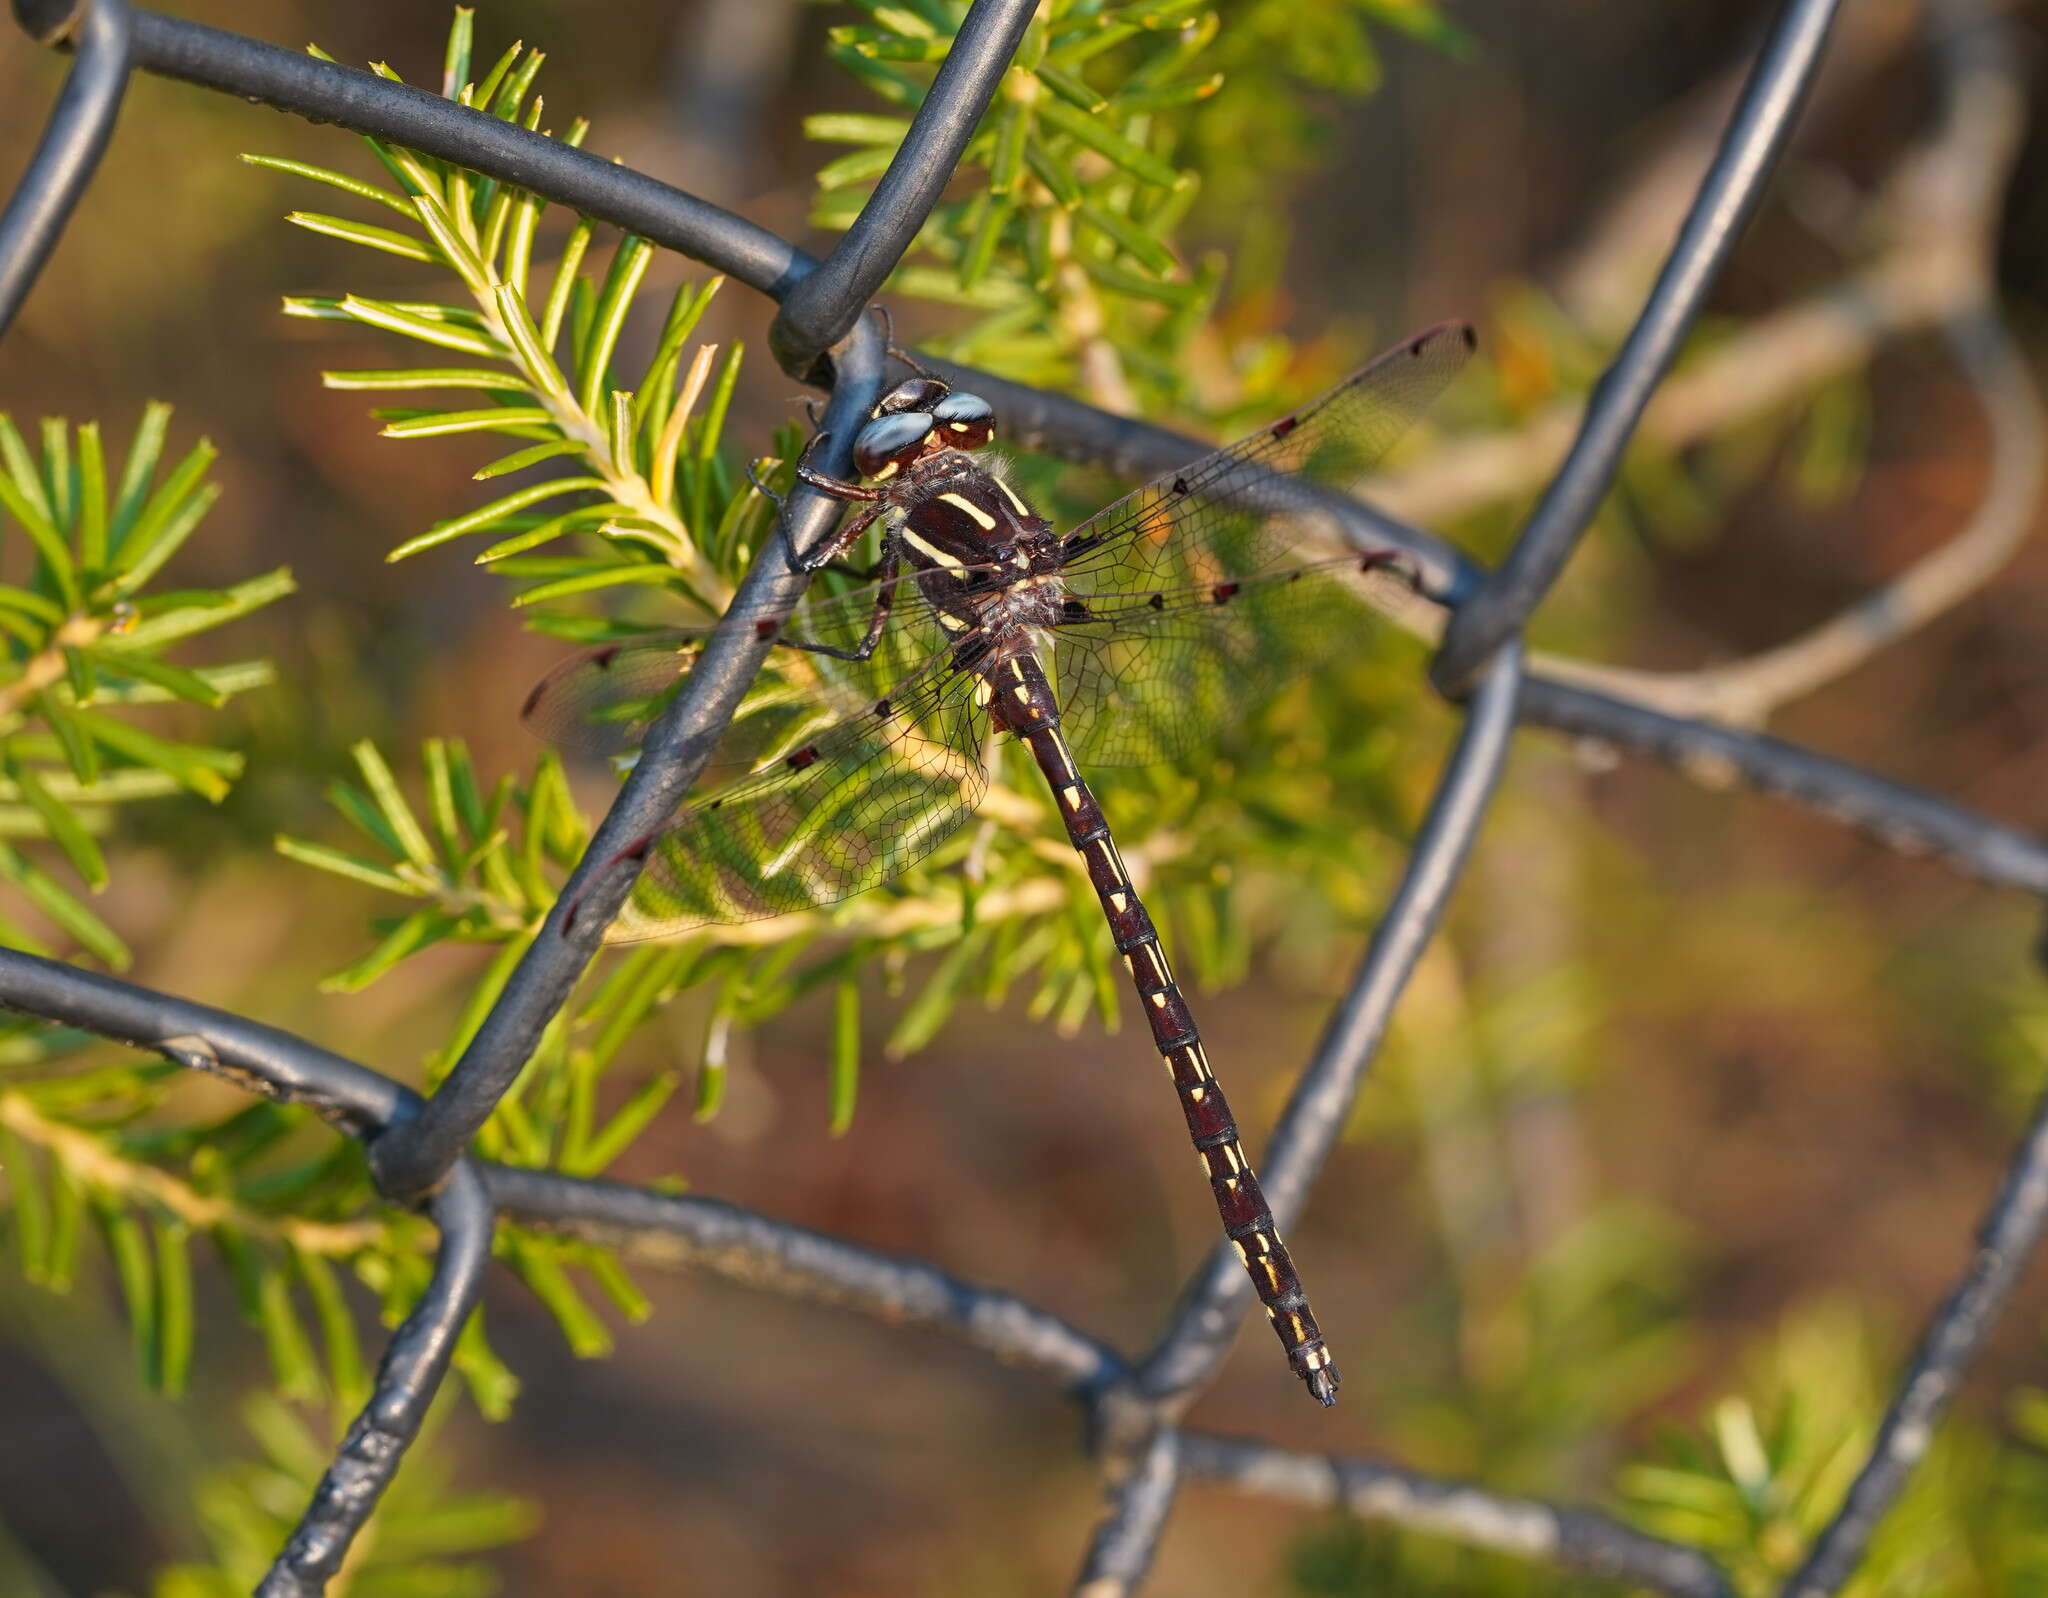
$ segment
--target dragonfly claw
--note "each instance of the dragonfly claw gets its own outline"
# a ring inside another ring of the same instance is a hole
[[[749,483],[762,495],[776,505],[779,510],[785,502],[785,496],[767,485],[758,474],[759,460],[749,462],[746,473]]]

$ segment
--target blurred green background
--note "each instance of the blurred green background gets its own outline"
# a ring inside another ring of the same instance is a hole
[[[1883,851],[1823,821],[1531,734],[1348,1138],[1291,1239],[1348,1380],[1339,1410],[1309,1414],[1262,1336],[1248,1337],[1193,1419],[1307,1448],[1379,1453],[1523,1493],[1609,1503],[1675,1532],[1688,1446],[1731,1466],[1750,1412],[1765,1434],[1796,1410],[1818,1502],[1692,1505],[1709,1529],[1749,1528],[1737,1570],[1784,1569],[1789,1528],[1824,1512],[1919,1325],[1956,1274],[2048,1061],[2038,906]],[[138,815],[114,844],[114,885],[94,906],[136,952],[135,979],[295,1030],[384,1069],[413,1076],[482,955],[441,948],[357,994],[322,993],[318,980],[357,953],[379,897],[278,859],[270,838],[333,832],[321,793],[362,737],[403,752],[428,734],[463,737],[486,774],[531,764],[517,705],[563,646],[521,630],[492,581],[458,553],[387,565],[389,547],[473,502],[474,447],[386,443],[357,395],[322,390],[322,369],[395,365],[388,339],[278,315],[279,296],[406,284],[279,220],[305,190],[235,159],[250,149],[363,171],[352,138],[177,84],[138,78],[99,179],[0,354],[0,411],[97,419],[122,439],[149,398],[174,402],[173,447],[211,437],[226,494],[179,567],[194,588],[288,563],[301,591],[236,629],[231,652],[275,659],[281,686],[235,702],[217,736],[248,754],[248,775],[224,804],[181,799]],[[492,1338],[526,1387],[507,1423],[453,1405],[435,1448],[462,1491],[513,1490],[542,1508],[536,1530],[491,1560],[511,1593],[736,1595],[1041,1594],[1068,1580],[1096,1505],[1075,1416],[1038,1382],[931,1338],[693,1278],[647,1274],[656,1312],[605,1360],[577,1361],[531,1296],[501,1281],[489,1299]],[[1754,38],[1767,4],[1613,7],[1588,0],[1456,0],[1463,55],[1384,35],[1380,92],[1308,99],[1311,160],[1247,238],[1213,194],[1190,218],[1260,289],[1256,323],[1350,360],[1434,319],[1470,317],[1486,352],[1536,349],[1542,289],[1579,265],[1611,200]],[[809,1002],[737,1044],[722,1113],[699,1124],[678,1100],[627,1167],[1004,1286],[1130,1348],[1143,1343],[1214,1228],[1143,1042],[963,1008],[923,1053],[870,1066],[851,1134],[828,1135],[829,1003]],[[1634,480],[1543,623],[1543,645],[1607,662],[1673,668],[1734,658],[1798,632],[1944,540],[1970,511],[1984,474],[1984,423],[1935,338],[1899,340],[1831,404],[1727,441],[1775,470],[1693,460]],[[189,1484],[248,1446],[236,1403],[264,1379],[262,1346],[205,1279],[195,1399],[178,1406],[141,1390],[103,1282],[60,1298],[0,1281],[0,1590],[135,1593],[198,1546]],[[521,0],[478,8],[483,54],[518,36],[549,50],[548,100],[594,117],[593,147],[803,238],[819,154],[800,118],[874,103],[822,56],[832,10],[764,0],[577,6]],[[1777,717],[1774,730],[2031,828],[2043,820],[2048,561],[2030,544],[1991,590]],[[1930,111],[1909,5],[1872,6],[1715,304],[1729,329],[1839,275],[1828,222],[1891,169]],[[1177,1510],[1150,1590],[1161,1593],[1588,1592],[1588,1583],[1195,1487]],[[1862,1592],[2019,1592],[1995,1514],[2028,1503],[2048,1431],[2023,1393],[2043,1378],[2048,1292],[2035,1272],[1970,1383],[1903,1552]],[[1370,924],[1364,906],[1273,920],[1242,985],[1198,996],[1204,1025],[1256,1151]],[[180,14],[432,80],[445,7],[218,1]],[[1413,825],[1451,726],[1404,649],[1382,673],[1403,700],[1379,727],[1395,830]],[[2038,353],[2048,264],[2048,142],[2031,139],[2017,175],[1999,263],[2020,337]],[[25,160],[64,63],[0,32],[0,179]],[[726,436],[754,450],[800,413],[796,386],[750,356]],[[1452,404],[1452,425],[1514,425],[1517,386],[1565,380],[1508,366]],[[704,335],[761,349],[768,309],[729,286]],[[679,1019],[637,1045],[690,1070],[701,1040]],[[1512,524],[1505,505],[1454,529],[1489,550]],[[1399,864],[1377,814],[1359,822],[1385,882]],[[899,309],[908,336],[944,332],[949,312]],[[663,285],[703,274],[660,258]]]

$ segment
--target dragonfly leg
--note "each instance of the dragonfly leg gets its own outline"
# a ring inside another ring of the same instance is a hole
[[[882,506],[873,506],[860,513],[808,555],[798,553],[788,539],[786,520],[783,524],[785,560],[792,571],[810,573],[818,571],[845,553],[882,514]]]
[[[786,496],[772,488],[758,476],[758,461],[749,461],[746,473],[749,482],[758,492],[774,504],[779,512],[785,503]]]
[[[829,434],[815,434],[798,460],[795,470],[796,480],[842,502],[860,503],[876,507],[858,518],[846,529],[836,534],[809,556],[802,555],[795,548],[786,515],[778,517],[777,527],[787,566],[793,572],[815,572],[849,547],[880,513],[881,491],[821,474],[807,464],[811,454]]]
[[[819,472],[800,462],[796,474],[801,482],[833,498],[850,502],[873,503],[883,498],[882,491],[859,484],[831,477]]]
[[[918,360],[908,350],[896,344],[893,334],[893,318],[887,307],[879,304],[873,307],[882,322],[886,354],[894,357],[918,376],[935,381],[944,382],[943,378]]]
[[[888,619],[900,557],[900,546],[893,534],[884,538],[882,557],[876,568],[880,585],[865,634],[858,644],[849,649],[788,636],[779,637],[777,643],[796,649],[850,661],[865,661],[872,656],[880,641]],[[865,517],[855,519],[863,526],[879,512],[869,512]]]

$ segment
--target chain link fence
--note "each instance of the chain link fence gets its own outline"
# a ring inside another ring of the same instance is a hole
[[[750,627],[720,634],[659,722],[546,924],[461,1058],[431,1098],[336,1053],[253,1021],[21,952],[0,951],[0,1004],[133,1046],[276,1100],[305,1103],[364,1145],[388,1201],[427,1209],[442,1236],[433,1282],[388,1344],[374,1390],[260,1593],[295,1598],[327,1588],[419,1428],[481,1289],[497,1215],[774,1291],[943,1332],[1058,1383],[1085,1409],[1105,1477],[1105,1506],[1074,1591],[1105,1598],[1139,1587],[1180,1489],[1192,1481],[1354,1513],[1687,1598],[1733,1591],[1711,1558],[1590,1511],[1519,1499],[1370,1460],[1304,1454],[1184,1427],[1181,1415],[1213,1378],[1251,1300],[1246,1278],[1223,1247],[1196,1273],[1152,1347],[1133,1355],[1002,1291],[716,1200],[496,1165],[465,1152],[597,949],[640,864],[626,845],[652,831],[688,791],[770,647]],[[1529,724],[1669,763],[1699,781],[1772,794],[1975,879],[2048,895],[2048,845],[1942,799],[1748,729],[1766,711],[1957,600],[1998,568],[2032,520],[2040,487],[2041,407],[1994,306],[1989,246],[2022,112],[2008,22],[1996,4],[1942,0],[1928,8],[1943,105],[1918,162],[1936,213],[1859,286],[1860,302],[1816,301],[1786,363],[1834,357],[1909,327],[1941,326],[1991,417],[1995,460],[1983,502],[1963,533],[1889,587],[1791,645],[1721,671],[1662,678],[1529,660],[1521,636],[1612,484],[1624,449],[1645,424],[1671,439],[1712,426],[1717,381],[1772,385],[1788,376],[1735,350],[1650,407],[1783,150],[1837,17],[1838,0],[1786,0],[1758,53],[1648,300],[1581,414],[1559,419],[1508,469],[1547,473],[1536,506],[1502,565],[1485,571],[1419,526],[1346,500],[1343,531],[1364,551],[1399,549],[1444,617],[1430,679],[1465,719],[1398,888],[1314,1055],[1301,1070],[1260,1167],[1283,1228],[1301,1212],[1485,818],[1516,728]],[[0,331],[19,307],[93,172],[135,70],[178,79],[426,152],[612,223],[737,279],[778,304],[769,342],[782,371],[826,389],[824,471],[847,475],[850,443],[886,376],[884,336],[867,309],[944,190],[1031,17],[1032,0],[978,0],[870,204],[823,261],[743,218],[655,179],[415,88],[112,0],[14,0],[26,33],[76,57],[40,145],[0,223]],[[2020,1145],[1950,1296],[1927,1325],[1858,1475],[1782,1598],[1837,1593],[1919,1460],[2048,1220],[2048,1111]],[[931,366],[994,403],[1019,444],[1133,476],[1165,470],[1204,452],[1194,440],[934,358]],[[770,540],[737,597],[750,613],[795,602],[803,583]],[[800,486],[787,507],[799,551],[829,537],[839,506]]]

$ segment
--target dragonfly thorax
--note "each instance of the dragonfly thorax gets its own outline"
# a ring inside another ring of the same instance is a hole
[[[1056,574],[1061,560],[1059,544],[1052,528],[1014,489],[977,459],[958,451],[942,450],[915,463],[903,476],[883,489],[904,554],[912,565],[929,571],[977,568],[985,575],[978,587]]]
[[[854,468],[875,487],[872,492],[910,564],[927,580],[937,578],[957,596],[962,582],[980,594],[1057,573],[1061,552],[1051,527],[978,455],[995,435],[993,406],[977,395],[955,391],[935,377],[921,375],[904,380],[880,398],[854,441]]]

